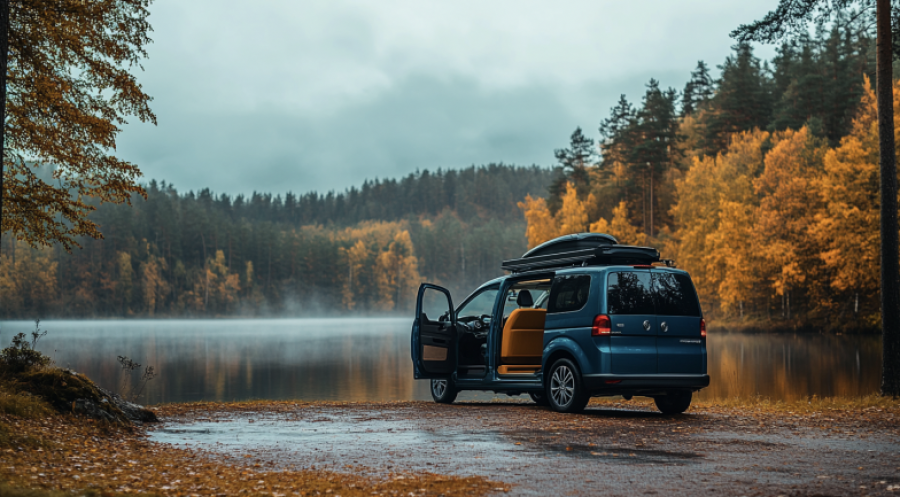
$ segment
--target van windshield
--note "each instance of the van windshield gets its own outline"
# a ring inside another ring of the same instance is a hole
[[[457,312],[457,319],[461,321],[467,321],[467,318],[477,318],[483,315],[492,316],[493,308],[499,288],[495,286],[483,290],[459,308]]]

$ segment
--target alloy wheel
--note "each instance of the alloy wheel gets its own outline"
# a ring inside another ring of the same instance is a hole
[[[555,369],[551,378],[550,393],[555,403],[561,407],[566,406],[570,403],[574,395],[575,383],[575,378],[571,369],[565,365],[561,365]]]

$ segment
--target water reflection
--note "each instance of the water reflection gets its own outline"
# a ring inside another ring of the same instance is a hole
[[[733,397],[745,397],[759,395],[782,400],[794,400],[808,396],[859,396],[877,392],[880,384],[882,356],[881,337],[877,335],[843,336],[808,334],[747,334],[710,332],[708,339],[708,368],[711,375],[711,386],[701,392],[701,398],[709,399]]]
[[[205,400],[290,399],[363,401],[430,399],[426,382],[413,380],[409,356],[409,319],[357,319],[336,319],[96,321],[45,321],[41,326],[50,332],[38,348],[55,358],[56,363],[84,373],[102,385],[115,387],[121,381],[116,355],[126,355],[143,364],[154,366],[161,375],[149,383],[141,400],[150,403]],[[710,332],[709,343],[709,368],[713,384],[701,393],[702,399],[760,395],[778,399],[791,400],[814,394],[819,396],[868,394],[877,391],[880,380],[881,348],[879,336],[755,335]],[[14,333],[31,330],[33,322],[6,322],[1,325],[4,345]],[[137,373],[127,380],[137,381]]]

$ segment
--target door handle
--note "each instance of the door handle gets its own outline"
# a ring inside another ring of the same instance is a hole
[[[668,328],[668,327],[667,323],[663,321],[660,326],[660,327],[663,332],[667,332]]]
[[[650,321],[648,320],[644,320],[643,322],[643,326],[646,331],[649,331],[651,327]]]

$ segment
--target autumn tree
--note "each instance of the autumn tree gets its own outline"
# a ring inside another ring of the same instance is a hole
[[[822,250],[821,259],[832,271],[831,286],[837,293],[839,313],[853,315],[862,321],[877,324],[878,312],[869,303],[877,300],[879,285],[879,203],[875,194],[878,189],[878,166],[877,99],[867,79],[861,105],[850,134],[842,139],[840,146],[828,151],[824,158],[824,173],[817,187],[826,203],[826,209],[817,217],[813,235],[818,238]],[[894,83],[895,136],[900,130],[900,83]]]
[[[739,284],[727,282],[730,268],[736,263],[731,250],[737,244],[751,251],[755,232],[752,224],[733,225],[736,220],[727,218],[736,210],[734,203],[754,212],[759,203],[752,182],[761,173],[764,158],[763,145],[769,143],[769,133],[757,130],[733,135],[727,149],[714,157],[707,156],[695,157],[685,177],[675,182],[679,200],[672,208],[678,243],[674,254],[679,265],[689,271],[696,283],[702,303],[710,310],[720,303],[719,292],[724,288],[742,288]],[[748,296],[731,294],[728,300],[737,304]],[[736,269],[745,272],[754,272],[756,267],[748,265]],[[728,234],[722,233],[723,228]]]
[[[136,182],[141,174],[138,167],[113,155],[117,136],[127,116],[155,123],[155,117],[148,105],[152,98],[145,93],[132,72],[146,56],[145,46],[149,43],[148,6],[152,0],[23,0],[3,3],[0,24],[7,27],[2,16],[8,16],[8,31],[3,41],[8,43],[5,71],[5,121],[2,144],[2,233],[8,233],[35,246],[59,243],[67,249],[78,245],[78,236],[102,237],[98,226],[87,217],[96,207],[88,199],[117,203],[130,203],[132,193],[143,194],[143,190]]]
[[[816,187],[823,167],[824,144],[810,134],[806,126],[798,131],[789,130],[775,134],[773,141],[777,143],[765,157],[765,167],[763,173],[754,180],[755,191],[762,198],[756,219],[755,228],[758,233],[765,233],[766,242],[758,247],[763,259],[768,265],[767,276],[772,287],[782,299],[783,316],[790,320],[801,289],[822,280],[813,276],[819,266],[817,246],[811,232],[815,218],[823,207],[823,202]]]
[[[421,278],[418,272],[418,266],[409,232],[404,230],[397,233],[387,249],[380,254],[377,261],[379,302],[383,310],[410,310],[414,302],[414,297],[418,286],[421,282]]]
[[[519,202],[518,206],[522,210],[526,220],[527,225],[526,230],[526,235],[528,242],[528,248],[532,248],[544,242],[556,237],[559,230],[553,215],[551,213],[544,198],[534,198],[528,195],[523,202]]]
[[[629,215],[626,202],[622,201],[617,207],[613,209],[613,215],[612,219],[608,221],[602,217],[590,224],[589,231],[593,233],[605,233],[616,237],[619,243],[624,244],[642,246],[646,244],[646,235],[638,228],[630,222]]]

